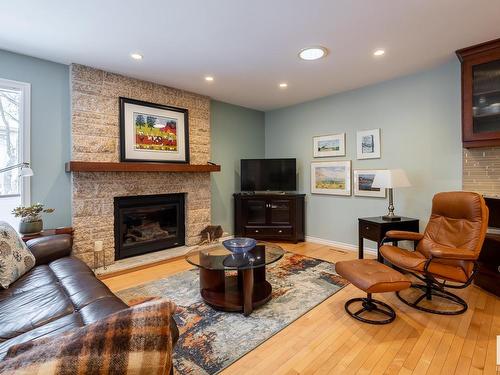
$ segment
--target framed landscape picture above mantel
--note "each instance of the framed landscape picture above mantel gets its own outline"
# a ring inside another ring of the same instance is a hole
[[[376,174],[383,170],[354,170],[353,174],[354,176],[354,195],[357,196],[371,197],[375,197],[386,198],[386,189],[376,188],[372,187],[373,182],[375,178]]]
[[[313,137],[313,158],[325,157],[346,156],[345,147],[345,133],[341,133],[339,134],[325,135],[321,136],[317,136]]]
[[[189,143],[188,110],[164,105],[145,102],[121,97],[120,102],[120,162],[155,162],[178,163],[189,163]]]
[[[311,163],[311,193],[316,194],[343,195],[346,196],[351,196],[351,161],[333,161],[331,162],[315,162]]]

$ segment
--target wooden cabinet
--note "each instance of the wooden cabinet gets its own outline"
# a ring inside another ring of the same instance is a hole
[[[305,194],[234,194],[235,204],[235,235],[249,237],[261,240],[280,240],[297,242],[304,241],[305,232],[304,228],[305,224],[304,219],[304,206]]]
[[[485,198],[489,211],[489,232],[486,236],[478,261],[478,270],[474,279],[474,283],[480,287],[500,297],[500,198]]]
[[[464,147],[468,148],[475,147],[481,147],[500,146],[500,39],[455,51],[461,62],[462,68],[462,138]]]

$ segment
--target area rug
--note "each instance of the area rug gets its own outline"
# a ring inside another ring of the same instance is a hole
[[[121,299],[130,304],[150,296],[162,296],[175,302],[178,307],[175,318],[180,330],[180,337],[174,352],[174,366],[178,374],[189,375],[199,375],[216,374],[290,324],[295,320],[338,291],[347,284],[346,280],[335,274],[335,264],[291,253],[287,253],[280,261],[268,267],[267,278],[273,288],[272,299],[266,304],[257,309],[249,316],[245,317],[240,313],[228,313],[215,310],[204,303],[199,293],[199,277],[197,269],[188,270],[163,279],[137,286],[117,293]]]

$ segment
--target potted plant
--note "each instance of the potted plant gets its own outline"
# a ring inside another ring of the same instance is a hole
[[[20,216],[21,220],[19,227],[19,232],[22,234],[36,234],[40,233],[43,229],[43,222],[41,216],[42,213],[51,213],[55,210],[51,208],[44,208],[44,204],[37,203],[30,206],[20,206],[15,208],[12,212],[16,218]]]

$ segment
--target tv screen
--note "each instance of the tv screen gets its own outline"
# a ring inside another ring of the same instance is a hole
[[[296,191],[296,159],[241,159],[241,191]]]

